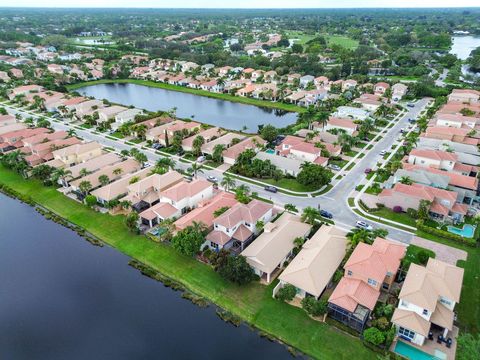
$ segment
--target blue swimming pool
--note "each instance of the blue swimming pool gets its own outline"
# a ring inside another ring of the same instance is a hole
[[[404,342],[400,341],[398,341],[395,347],[394,352],[399,354],[405,357],[410,360],[436,360],[437,358],[418,349]]]
[[[269,154],[275,154],[275,150],[273,149],[267,149],[265,152]]]
[[[475,235],[474,234],[476,227],[472,225],[468,224],[465,224],[462,229],[452,226],[448,226],[448,231],[455,234],[459,235],[466,238],[471,238]]]

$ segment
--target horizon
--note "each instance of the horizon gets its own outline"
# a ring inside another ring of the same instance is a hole
[[[248,0],[242,1],[240,6],[235,2],[227,0],[222,1],[214,0],[204,0],[201,7],[195,0],[178,0],[175,7],[163,5],[154,0],[137,0],[134,7],[129,0],[73,0],[69,2],[69,6],[65,6],[64,1],[56,0],[18,0],[14,3],[4,0],[0,0],[0,8],[21,9],[43,9],[47,8],[70,9],[195,9],[197,10],[202,9],[255,10],[268,10],[273,9],[277,10],[288,9],[400,9],[427,9],[460,8],[480,8],[479,0],[424,0],[419,7],[416,0],[404,0],[401,4],[396,3],[393,7],[391,2],[384,0],[364,0],[360,1],[352,0],[297,0],[294,6],[290,6],[291,2],[287,0],[264,0],[259,7],[257,0]]]

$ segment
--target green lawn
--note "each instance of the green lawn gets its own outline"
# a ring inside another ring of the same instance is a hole
[[[261,182],[262,181],[269,184],[280,187],[288,190],[300,192],[308,192],[315,191],[319,189],[319,187],[309,187],[301,184],[295,179],[285,178],[283,178],[278,181],[276,181],[273,179],[261,179]]]
[[[223,93],[215,93],[203,90],[195,89],[174,85],[145,80],[135,79],[117,79],[113,80],[107,79],[103,79],[99,80],[78,83],[66,86],[68,90],[72,91],[85,86],[90,86],[99,84],[114,83],[129,83],[146,86],[166,89],[167,90],[189,93],[196,95],[223,100],[257,106],[278,109],[293,112],[302,112],[306,109],[292,104],[288,104],[280,102],[275,102],[250,98],[231,95]]]
[[[405,213],[396,213],[391,210],[387,208],[381,208],[381,209],[372,213],[375,216],[380,216],[386,219],[387,219],[401,223],[406,225],[415,227],[416,225],[416,220]]]
[[[327,41],[329,46],[334,45],[338,45],[343,47],[347,49],[354,50],[358,47],[359,43],[358,41],[345,36],[335,35],[326,35],[325,37]]]
[[[243,287],[237,286],[224,280],[209,267],[191,258],[182,256],[169,246],[153,242],[142,236],[134,235],[128,231],[124,223],[124,217],[98,213],[64,196],[53,188],[45,188],[37,181],[24,179],[18,175],[0,166],[0,181],[23,194],[29,195],[37,202],[72,222],[84,228],[120,251],[152,267],[168,277],[181,283],[191,291],[204,297],[247,321],[262,330],[297,348],[309,355],[319,359],[372,359],[376,356],[361,343],[359,339],[349,336],[330,326],[310,319],[303,310],[272,299],[271,294],[274,284],[268,287],[255,283]]]

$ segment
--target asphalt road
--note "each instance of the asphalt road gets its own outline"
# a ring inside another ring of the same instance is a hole
[[[417,102],[413,108],[407,108],[408,112],[399,119],[392,128],[389,128],[380,141],[373,143],[374,147],[365,153],[364,157],[326,194],[315,197],[298,197],[278,192],[274,193],[265,191],[263,187],[236,179],[236,185],[245,184],[262,197],[273,201],[275,205],[282,206],[288,203],[293,204],[300,210],[309,206],[327,210],[332,213],[336,224],[341,227],[349,229],[355,226],[356,221],[361,219],[375,227],[387,228],[389,232],[389,238],[406,243],[410,242],[413,235],[408,232],[386,225],[367,220],[355,213],[348,205],[348,200],[355,188],[365,176],[364,172],[366,168],[374,168],[376,164],[382,157],[378,154],[383,150],[388,150],[394,142],[400,135],[400,130],[409,126],[408,119],[417,117],[430,100],[422,99]],[[67,122],[59,122],[51,121],[52,127],[56,130],[74,130],[78,136],[90,141],[96,141],[105,146],[120,150],[129,150],[136,146],[125,144],[123,140],[113,140],[106,138],[104,134],[96,134],[91,130],[77,128]],[[10,112],[14,114],[18,113],[24,117],[40,117],[39,115],[2,104]],[[147,155],[149,162],[153,164],[162,157],[153,150],[140,149]],[[204,169],[198,176],[214,176],[221,181],[223,174],[217,170]],[[171,156],[176,162],[178,168],[185,170],[189,168],[189,164],[181,162],[177,156]]]

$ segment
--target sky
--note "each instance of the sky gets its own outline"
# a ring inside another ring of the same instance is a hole
[[[0,0],[0,7],[82,7],[86,8],[95,7],[120,7],[127,8],[131,7],[154,8],[266,8],[348,8],[371,7],[383,8],[388,7],[476,7],[480,6],[480,0],[403,0],[399,1],[383,0],[271,0],[265,0],[261,1],[255,0],[180,0],[173,1],[167,0],[68,0]]]

